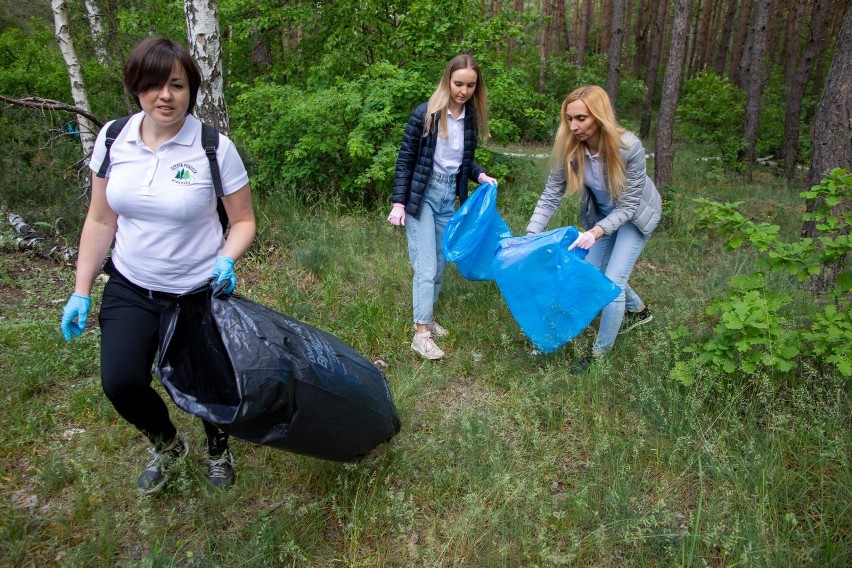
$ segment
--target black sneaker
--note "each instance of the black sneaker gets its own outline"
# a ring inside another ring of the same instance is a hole
[[[619,334],[625,333],[637,327],[645,324],[653,320],[653,316],[647,306],[642,311],[636,312],[626,311]]]
[[[598,356],[590,355],[584,355],[570,364],[568,370],[571,375],[583,375],[587,373],[592,365],[600,358]]]
[[[208,460],[208,479],[211,484],[216,487],[222,489],[226,488],[232,485],[235,477],[233,467],[233,459],[230,450],[226,448],[219,456],[210,456]]]
[[[148,449],[152,456],[145,469],[138,478],[137,487],[138,491],[143,494],[153,494],[160,490],[165,484],[174,470],[179,461],[188,455],[189,449],[188,443],[183,438],[178,438],[175,447],[170,450],[159,452],[154,448]]]

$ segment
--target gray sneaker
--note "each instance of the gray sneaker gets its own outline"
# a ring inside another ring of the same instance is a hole
[[[627,311],[626,310],[619,335],[625,333],[635,328],[648,323],[653,320],[653,316],[647,306],[642,311],[638,312]]]
[[[428,330],[432,333],[433,337],[445,337],[449,335],[447,329],[442,326],[436,321],[433,319],[431,323],[428,326]]]
[[[427,359],[434,360],[441,359],[446,354],[436,344],[432,337],[431,331],[427,331],[423,332],[415,333],[411,346],[413,350],[422,356]]]
[[[223,453],[216,457],[210,456],[208,460],[208,479],[211,484],[216,487],[222,489],[226,488],[232,485],[235,477],[233,467],[233,458],[230,450],[226,448]]]
[[[157,492],[163,487],[170,477],[179,461],[186,457],[189,451],[188,443],[184,439],[179,437],[175,447],[167,451],[159,452],[154,448],[148,449],[152,456],[145,469],[139,477],[137,484],[137,490],[143,494],[152,494]]]

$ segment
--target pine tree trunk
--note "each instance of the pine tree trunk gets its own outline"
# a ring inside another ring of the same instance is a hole
[[[620,77],[621,54],[624,37],[624,11],[625,9],[624,0],[612,0],[611,5],[612,12],[611,21],[612,19],[610,41],[608,48],[607,73],[606,84],[605,89],[609,95],[613,108],[616,108],[619,81]]]
[[[844,168],[852,172],[852,88],[852,4],[850,4],[843,19],[822,96],[818,105],[815,118],[811,166],[809,186],[817,185],[833,168]],[[847,259],[842,257],[836,264],[824,267],[822,274],[811,284],[815,292],[824,293],[835,286],[838,276],[843,272]],[[844,201],[835,207],[831,214],[840,217],[852,210],[852,202]],[[813,222],[806,222],[802,229],[802,236],[813,237],[815,233]],[[817,203],[810,201],[807,205],[807,212],[813,211]]]
[[[673,138],[675,111],[679,96],[680,81],[682,73],[684,57],[683,57],[689,20],[691,0],[676,0],[672,25],[671,40],[661,96],[661,102],[655,137],[655,171],[654,178],[657,186],[661,191],[672,184],[674,159]]]
[[[756,142],[758,133],[762,103],[762,96],[765,83],[766,71],[766,46],[770,13],[772,0],[757,0],[754,12],[754,20],[752,28],[752,46],[749,64],[750,71],[747,81],[747,90],[746,117],[744,133],[744,138],[746,146],[744,157],[745,162],[748,168],[754,163]]]
[[[795,71],[788,74],[787,93],[787,106],[785,114],[784,135],[782,150],[784,175],[789,179],[794,178],[796,162],[798,155],[799,128],[801,117],[801,107],[808,78],[813,68],[814,58],[819,50],[819,45],[822,35],[820,31],[825,27],[830,0],[813,0],[813,4],[810,21],[805,29],[806,37],[806,42],[797,67],[796,60],[798,54],[794,51],[790,52],[788,65]]]
[[[65,0],[52,0],[52,8],[55,24],[55,36],[67,67],[71,86],[71,92],[76,106],[91,114],[91,109],[85,84],[82,66],[76,54],[72,37],[70,33],[68,9]],[[89,120],[83,116],[78,116],[80,135],[84,156],[90,156],[97,132],[95,125]]]
[[[213,125],[226,135],[229,131],[229,120],[224,95],[224,87],[221,44],[216,0],[185,0],[184,6],[188,36],[189,50],[201,70],[202,82],[199,90],[195,113],[199,120]]]
[[[577,0],[582,3],[582,6],[580,15],[579,34],[577,44],[577,65],[582,68],[584,64],[584,61],[587,48],[588,36],[588,30],[591,23],[591,0]]]
[[[754,0],[741,0],[739,12],[737,16],[737,24],[733,41],[729,69],[729,77],[732,82],[742,88],[741,75],[742,73],[741,64],[743,60],[743,51],[745,50],[748,37],[749,24],[751,20],[752,9]]]
[[[714,70],[716,74],[721,77],[725,74],[728,55],[730,50],[731,38],[737,7],[737,0],[726,0],[726,5],[724,8],[724,16],[720,40],[717,49],[714,62]]]
[[[654,99],[656,92],[657,80],[660,60],[663,49],[663,42],[665,38],[668,15],[667,10],[668,2],[657,4],[655,15],[655,20],[652,32],[651,54],[646,72],[645,83],[647,92],[645,104],[641,114],[640,133],[640,138],[644,139],[649,135]]]

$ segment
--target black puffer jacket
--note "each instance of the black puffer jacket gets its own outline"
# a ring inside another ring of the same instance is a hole
[[[406,212],[418,218],[424,194],[433,170],[433,160],[439,127],[435,123],[428,136],[424,137],[422,132],[428,103],[422,103],[414,110],[406,128],[397,160],[393,185],[392,202],[404,204]],[[464,203],[468,195],[468,180],[477,181],[478,177],[484,170],[474,162],[474,154],[477,143],[477,124],[475,110],[472,104],[468,102],[465,108],[463,157],[456,181],[456,194],[460,203]]]

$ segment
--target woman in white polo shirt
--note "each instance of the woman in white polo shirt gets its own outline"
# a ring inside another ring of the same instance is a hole
[[[64,309],[61,328],[67,340],[83,332],[88,314],[92,286],[111,244],[113,251],[104,269],[111,276],[104,290],[99,318],[101,329],[101,381],[105,393],[121,416],[141,431],[153,443],[152,458],[138,479],[138,491],[151,494],[163,487],[176,460],[188,454],[188,446],[171,421],[166,404],[152,387],[151,368],[158,344],[160,315],[174,297],[189,290],[212,275],[220,282],[228,280],[227,293],[235,288],[234,262],[249,248],[255,236],[255,222],[247,172],[231,140],[220,134],[217,155],[224,193],[223,202],[231,228],[226,241],[218,218],[210,165],[201,142],[201,123],[192,114],[201,80],[199,69],[185,47],[164,38],[148,38],[135,47],[124,69],[124,84],[143,111],[131,117],[110,148],[110,165],[105,178],[93,177],[91,202],[80,239],[75,290]],[[208,445],[208,478],[215,486],[224,487],[233,482],[233,464],[226,435],[210,423],[204,422]],[[105,128],[99,133],[89,167],[97,173],[106,155]]]

